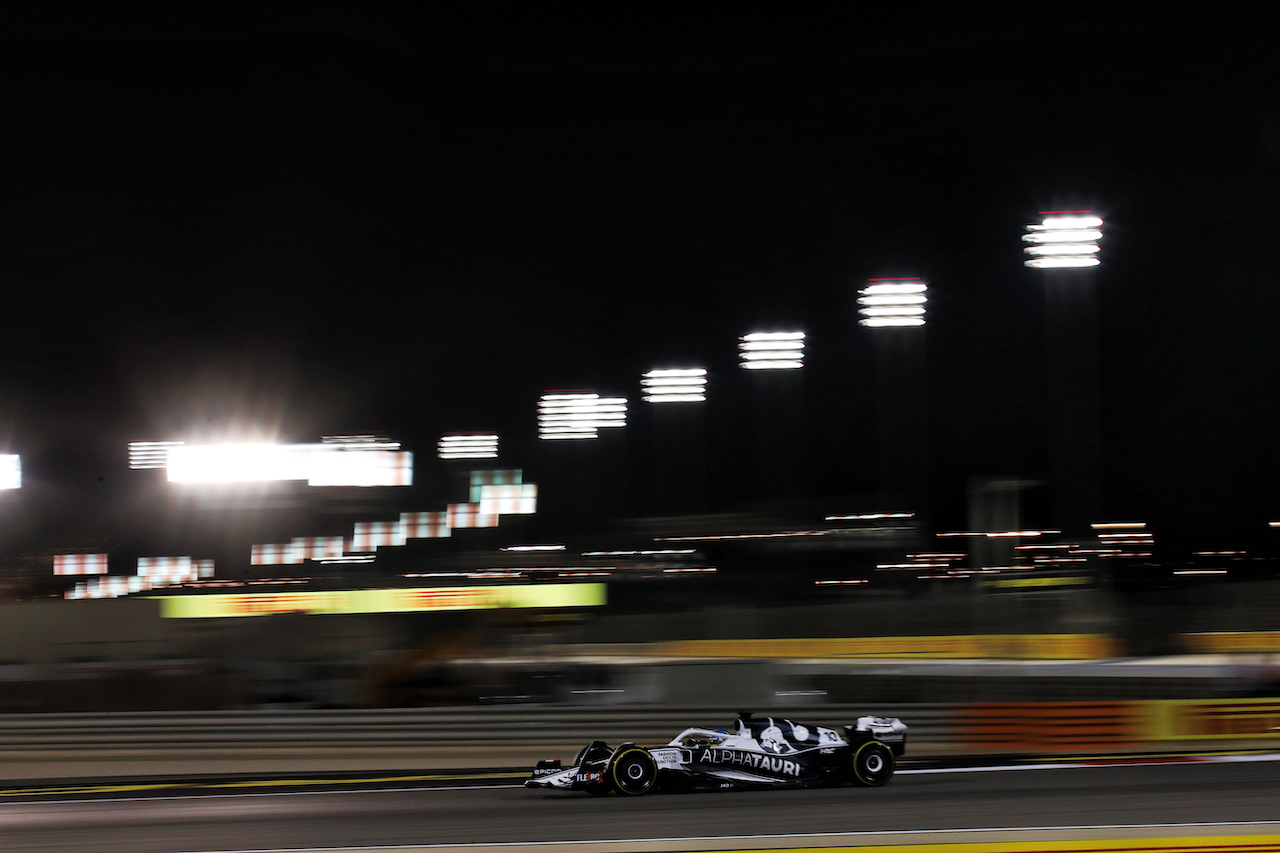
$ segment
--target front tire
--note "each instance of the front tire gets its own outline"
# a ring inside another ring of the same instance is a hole
[[[648,751],[643,748],[631,745],[627,745],[618,748],[610,759],[608,767],[608,777],[613,788],[621,794],[635,796],[644,794],[653,789],[657,781],[658,771],[656,761]]]
[[[852,757],[852,766],[855,782],[865,786],[880,786],[886,784],[894,774],[895,763],[892,751],[884,744],[877,741],[868,741],[857,747]]]

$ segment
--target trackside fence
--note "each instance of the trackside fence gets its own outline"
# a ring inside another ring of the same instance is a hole
[[[0,756],[35,756],[42,752],[78,753],[129,752],[155,755],[196,751],[235,753],[305,750],[312,754],[390,750],[453,750],[486,752],[538,747],[577,749],[588,740],[633,741],[650,745],[664,743],[688,725],[728,728],[738,712],[731,708],[686,707],[600,708],[524,705],[455,708],[368,710],[266,710],[215,712],[137,712],[98,714],[0,714]],[[853,724],[863,714],[901,717],[909,726],[908,755],[950,752],[1065,752],[1182,746],[1226,748],[1247,744],[1280,749],[1280,698],[1042,703],[908,704],[893,706],[818,705],[758,712],[823,725]]]
[[[41,714],[0,716],[0,752],[29,752],[51,750],[341,749],[347,751],[365,749],[496,748],[538,745],[579,747],[593,739],[663,744],[689,725],[728,728],[737,715],[737,709],[695,708],[614,709],[513,705],[439,709],[187,712],[136,712],[101,714]],[[859,715],[872,714],[899,716],[909,723],[911,741],[944,742],[952,737],[953,708],[942,705],[916,705],[882,708],[829,705],[796,709],[770,709],[775,716],[835,726],[853,724]]]

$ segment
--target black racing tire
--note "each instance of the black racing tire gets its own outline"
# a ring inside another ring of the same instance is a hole
[[[894,775],[895,763],[893,753],[889,747],[878,741],[871,740],[863,743],[855,748],[852,759],[852,769],[855,782],[860,785],[873,787],[886,784]]]
[[[655,787],[658,775],[657,763],[651,754],[644,748],[632,745],[627,745],[618,748],[609,760],[607,776],[612,788],[622,795],[637,796],[647,793]]]

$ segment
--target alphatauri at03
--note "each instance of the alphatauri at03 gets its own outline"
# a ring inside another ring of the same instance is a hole
[[[894,775],[895,759],[905,751],[907,726],[897,718],[865,716],[839,730],[742,712],[730,729],[687,728],[663,747],[643,747],[629,742],[612,749],[602,741],[594,741],[580,751],[570,767],[563,767],[559,759],[539,761],[525,787],[580,791],[599,795],[613,792],[633,796],[660,790],[728,790],[746,788],[796,788],[829,786],[850,783],[865,786],[883,786]]]

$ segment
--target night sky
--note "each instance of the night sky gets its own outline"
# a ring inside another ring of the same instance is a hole
[[[24,494],[8,497],[0,549],[58,547],[136,488],[124,454],[128,440],[268,437],[301,443],[331,432],[385,431],[419,454],[419,480],[430,480],[435,440],[445,430],[497,429],[510,465],[536,465],[535,399],[548,388],[592,388],[628,396],[639,419],[638,376],[650,367],[698,364],[711,368],[712,500],[721,509],[746,497],[750,412],[735,339],[754,328],[797,326],[811,337],[804,382],[811,495],[875,490],[873,332],[856,325],[856,289],[866,277],[918,275],[929,281],[928,388],[934,515],[940,527],[962,528],[965,478],[980,475],[1045,476],[1045,312],[1041,274],[1022,268],[1021,229],[1040,209],[1091,208],[1106,218],[1098,301],[1107,515],[1152,521],[1193,548],[1225,545],[1277,517],[1277,193],[1280,189],[1280,61],[1261,24],[1172,11],[1057,13],[924,14],[920,9],[805,20],[593,17],[551,12],[441,12],[426,4],[214,4],[193,16],[162,3],[131,5],[128,17],[90,3],[9,9],[0,34],[6,148],[0,250],[0,451],[23,455]],[[632,464],[642,469],[647,447],[632,446]]]

